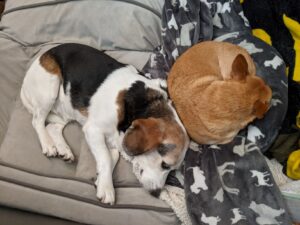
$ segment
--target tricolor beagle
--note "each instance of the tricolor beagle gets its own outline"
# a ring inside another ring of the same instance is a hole
[[[112,177],[113,170],[119,158],[119,152],[124,151],[126,156],[130,157],[136,176],[146,189],[154,194],[158,194],[160,189],[164,186],[168,173],[179,166],[182,162],[188,145],[189,140],[185,130],[169,100],[166,92],[161,86],[162,80],[150,80],[141,75],[133,66],[122,64],[97,49],[83,45],[70,43],[60,45],[49,50],[34,61],[26,73],[21,91],[21,98],[24,105],[33,116],[32,123],[39,137],[43,153],[49,157],[59,156],[67,161],[73,161],[74,157],[62,134],[63,129],[69,121],[78,121],[83,127],[83,131],[88,144],[97,164],[98,178],[96,182],[97,188],[97,197],[104,203],[114,204],[115,198]]]

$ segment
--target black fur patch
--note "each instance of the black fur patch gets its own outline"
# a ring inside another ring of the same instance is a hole
[[[167,100],[163,98],[163,95],[159,92],[153,89],[146,87],[144,82],[140,81],[136,81],[138,82],[133,83],[131,87],[127,90],[124,99],[124,119],[118,125],[118,130],[125,132],[134,120],[138,119],[151,117],[158,118],[167,117],[173,114],[167,106]]]
[[[49,50],[48,52],[56,61],[60,67],[62,75],[64,91],[66,92],[66,88],[69,82],[71,86],[70,93],[72,106],[76,109],[80,109],[87,108],[89,105],[90,99],[94,94],[103,81],[115,70],[125,66],[103,52],[89,46],[73,43],[69,43],[60,45]]]

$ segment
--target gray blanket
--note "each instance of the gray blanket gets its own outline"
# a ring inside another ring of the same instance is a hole
[[[243,13],[239,0],[166,0],[163,10],[162,23],[162,45],[155,50],[143,70],[148,77],[155,78],[166,78],[169,70],[178,56],[193,45],[201,41],[208,40],[224,41],[233,43],[245,48],[252,56],[257,68],[257,74],[262,77],[271,88],[273,92],[271,108],[264,119],[255,121],[239,134],[231,143],[224,145],[199,145],[192,142],[186,156],[182,170],[184,177],[184,182],[179,179],[180,175],[173,173],[168,180],[169,185],[181,186],[185,189],[187,208],[193,224],[225,225],[230,224],[291,224],[290,218],[285,203],[265,161],[262,153],[267,151],[277,135],[287,109],[287,79],[285,75],[285,65],[281,57],[276,50],[251,35],[249,24]]]

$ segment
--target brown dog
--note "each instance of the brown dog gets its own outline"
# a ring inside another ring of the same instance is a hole
[[[263,80],[256,75],[255,65],[247,51],[240,47],[229,43],[209,41],[195,45],[185,52],[175,63],[172,68],[168,77],[168,88],[170,96],[174,103],[176,109],[188,133],[192,139],[201,144],[222,144],[230,142],[236,135],[239,131],[256,118],[262,118],[264,114],[268,111],[272,93],[271,89],[267,86]]]

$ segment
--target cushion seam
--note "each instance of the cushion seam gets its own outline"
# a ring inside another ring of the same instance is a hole
[[[84,1],[82,0],[58,0],[54,1],[49,1],[41,3],[34,3],[26,5],[20,6],[6,10],[2,13],[2,17],[7,14],[17,11],[25,9],[34,8],[43,6],[47,6],[60,4],[69,2],[74,1]],[[147,10],[151,12],[155,15],[161,18],[161,17],[160,13],[150,7],[139,2],[138,2],[131,0],[112,0],[115,1],[122,2],[134,5]]]
[[[72,177],[62,176],[48,175],[40,173],[16,166],[6,162],[0,160],[0,166],[2,166],[17,170],[39,176],[44,177],[56,179],[62,179],[66,180],[75,181],[87,184],[92,185],[94,186],[94,182],[92,181],[81,178],[76,178]],[[119,185],[116,182],[115,187],[118,188],[139,188],[142,186],[138,185]]]
[[[131,205],[129,204],[109,205],[100,202],[95,200],[89,199],[72,194],[59,191],[43,187],[40,187],[36,185],[30,184],[13,179],[0,176],[0,180],[7,183],[11,183],[20,186],[51,194],[56,195],[83,202],[91,204],[105,208],[118,209],[129,209],[148,210],[164,212],[173,212],[173,210],[169,208],[160,207],[145,205],[141,205],[135,204]]]

